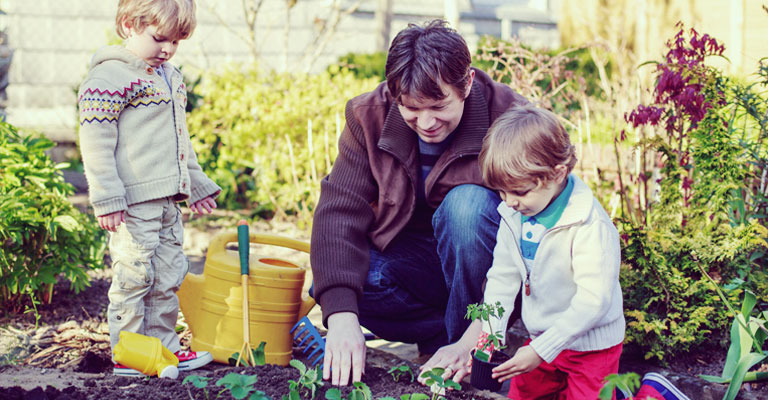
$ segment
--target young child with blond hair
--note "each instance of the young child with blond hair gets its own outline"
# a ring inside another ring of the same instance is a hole
[[[92,58],[90,71],[79,89],[78,100],[80,119],[80,147],[89,188],[89,198],[101,227],[110,232],[109,250],[112,261],[113,277],[109,292],[108,321],[112,349],[118,343],[120,331],[129,331],[159,338],[164,346],[177,355],[181,371],[194,369],[213,361],[209,352],[181,351],[180,341],[175,329],[179,308],[176,292],[189,268],[189,262],[182,250],[182,215],[178,202],[186,201],[194,213],[210,213],[216,206],[215,198],[221,189],[202,172],[191,144],[186,122],[186,90],[180,70],[168,62],[174,55],[181,40],[189,38],[196,25],[194,0],[119,0],[116,18],[116,31],[124,41],[124,46],[107,46],[99,49]],[[142,373],[115,363],[114,374],[138,376]]]
[[[498,191],[503,201],[498,208],[501,218],[492,266],[488,272],[483,301],[494,305],[499,300],[505,311],[503,316],[492,321],[492,330],[504,332],[518,292],[522,290],[522,318],[531,338],[509,360],[494,368],[492,377],[501,381],[511,379],[509,397],[513,399],[534,399],[552,396],[563,399],[596,399],[607,375],[617,373],[625,329],[621,288],[619,283],[620,245],[617,229],[587,185],[570,172],[577,160],[567,132],[553,113],[531,106],[510,109],[494,122],[483,142],[479,158],[483,179],[487,186]],[[475,321],[465,333],[466,340],[476,342],[483,328]]]

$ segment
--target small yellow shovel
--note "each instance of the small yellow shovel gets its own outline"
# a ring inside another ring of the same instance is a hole
[[[249,303],[248,289],[249,267],[249,256],[250,240],[248,223],[244,220],[238,221],[238,249],[241,271],[242,296],[243,300],[242,308],[243,324],[243,344],[236,362],[234,366],[240,366],[241,359],[245,365],[255,366],[256,364],[250,342]]]

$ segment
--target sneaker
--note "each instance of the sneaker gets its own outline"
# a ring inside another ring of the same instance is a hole
[[[635,398],[640,399],[644,399],[648,396],[656,399],[673,400],[691,400],[686,396],[677,388],[663,376],[660,374],[651,372],[646,374],[643,378],[641,386]]]
[[[114,363],[113,374],[120,376],[128,376],[141,377],[146,376],[139,371],[128,367],[118,363]]]
[[[206,351],[177,351],[175,354],[179,361],[178,368],[179,371],[187,371],[196,369],[208,364],[213,360],[211,353]]]

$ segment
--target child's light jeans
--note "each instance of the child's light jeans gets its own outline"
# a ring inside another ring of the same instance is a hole
[[[110,234],[109,251],[112,259],[113,277],[109,291],[108,322],[112,349],[118,343],[120,331],[125,330],[159,338],[164,346],[172,352],[180,351],[180,342],[175,330],[179,307],[177,292],[189,268],[189,262],[182,250],[183,231],[180,207],[170,198],[163,198],[129,206],[125,213],[125,223],[120,225],[116,232]]]

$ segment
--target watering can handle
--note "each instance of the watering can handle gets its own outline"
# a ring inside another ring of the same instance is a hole
[[[250,233],[249,238],[250,243],[273,245],[287,248],[308,253],[310,252],[310,244],[307,242],[270,234]],[[209,251],[214,252],[225,252],[227,243],[238,241],[238,234],[233,232],[234,233],[227,233],[214,237],[209,246]]]

